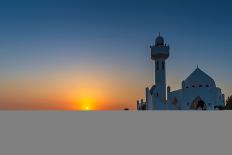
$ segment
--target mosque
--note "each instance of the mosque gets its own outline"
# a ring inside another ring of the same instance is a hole
[[[169,57],[169,53],[170,47],[165,42],[162,36],[159,35],[156,39],[154,45],[150,46],[151,50],[151,58],[155,64],[155,84],[150,88],[145,88],[146,96],[146,100],[137,101],[137,110],[216,110],[220,107],[225,107],[225,98],[223,93],[222,95],[221,89],[216,86],[215,81],[198,67],[184,80],[182,81],[182,85],[181,89],[172,91],[170,86],[166,87],[166,73],[165,60]]]

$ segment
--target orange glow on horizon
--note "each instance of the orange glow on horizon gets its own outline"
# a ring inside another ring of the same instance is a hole
[[[43,110],[113,110],[121,110],[125,108],[133,109],[135,106],[135,102],[138,97],[143,97],[144,90],[139,88],[143,88],[144,84],[140,85],[135,85],[135,81],[124,77],[128,73],[125,73],[123,77],[114,75],[116,74],[119,75],[116,70],[113,74],[111,70],[108,72],[97,69],[95,70],[86,69],[79,71],[83,74],[74,74],[73,70],[64,72],[51,72],[47,73],[46,71],[42,72],[43,74],[42,78],[39,76],[29,75],[27,74],[17,78],[18,79],[4,79],[5,82],[1,85],[0,96],[1,103],[0,104],[0,109],[20,109]],[[130,95],[127,93],[130,92]]]

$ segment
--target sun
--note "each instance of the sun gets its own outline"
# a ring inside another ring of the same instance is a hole
[[[82,98],[78,101],[76,105],[77,109],[81,110],[86,111],[94,110],[95,108],[95,100],[92,98],[88,97],[84,97]]]

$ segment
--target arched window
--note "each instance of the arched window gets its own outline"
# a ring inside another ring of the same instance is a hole
[[[199,85],[199,87],[202,87],[202,85]]]
[[[209,87],[209,85],[206,85],[206,87]]]
[[[192,85],[193,89],[195,86],[196,85]]]
[[[156,96],[158,97],[159,95],[157,92]]]
[[[162,68],[164,71],[165,68],[165,64],[163,60],[162,62]]]
[[[159,62],[157,60],[156,65],[156,69],[159,70]]]

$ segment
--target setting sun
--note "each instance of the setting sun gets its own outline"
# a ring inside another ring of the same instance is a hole
[[[89,97],[85,97],[80,99],[79,98],[78,104],[76,106],[78,110],[93,110],[96,108],[94,108],[96,103],[94,99]]]

